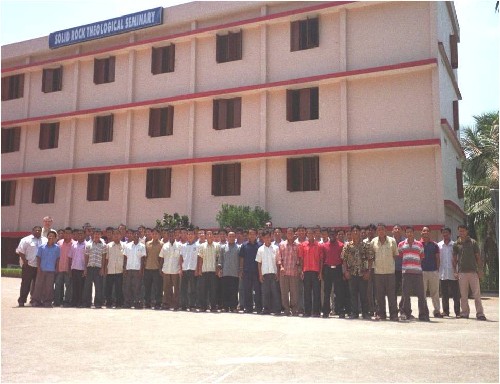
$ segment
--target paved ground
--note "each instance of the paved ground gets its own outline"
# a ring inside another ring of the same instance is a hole
[[[483,305],[489,322],[453,318],[437,319],[429,323],[399,323],[356,320],[275,317],[258,315],[172,312],[145,310],[128,310],[16,307],[20,279],[1,278],[2,298],[2,382],[499,382],[499,352],[498,297],[484,297]]]

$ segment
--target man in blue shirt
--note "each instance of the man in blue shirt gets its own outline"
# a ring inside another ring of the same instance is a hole
[[[56,271],[58,270],[58,265],[60,254],[60,247],[55,243],[57,239],[57,232],[54,230],[50,230],[47,239],[47,243],[39,247],[37,255],[37,260],[38,268],[33,297],[33,306],[37,306],[52,307],[52,303],[54,299],[54,283]]]
[[[253,313],[254,307],[254,300],[255,302],[255,309],[259,314],[262,310],[262,302],[261,283],[259,279],[258,266],[256,259],[257,250],[262,244],[257,241],[257,232],[254,228],[248,230],[248,236],[249,240],[242,245],[239,252],[240,262],[240,276],[243,280],[244,294],[244,309],[245,313]],[[255,297],[253,296],[252,292],[255,292]]]

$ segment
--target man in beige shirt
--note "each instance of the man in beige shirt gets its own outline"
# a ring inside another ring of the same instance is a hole
[[[395,291],[395,259],[398,255],[398,249],[395,239],[386,235],[386,228],[384,224],[378,224],[376,230],[378,236],[371,240],[371,245],[374,252],[374,279],[377,305],[376,320],[386,320],[386,311],[385,298],[387,295],[389,306],[390,319],[393,321],[398,321],[398,309]]]
[[[106,245],[108,250],[106,258],[105,276],[106,276],[105,290],[106,302],[106,308],[113,308],[113,300],[112,296],[113,288],[115,289],[116,302],[115,303],[116,308],[119,308],[123,306],[123,272],[124,264],[123,245],[121,241],[121,232],[117,229],[113,229],[112,234],[111,241]]]
[[[152,289],[154,289],[154,309],[161,309],[162,299],[162,282],[160,254],[163,244],[160,240],[160,235],[159,230],[155,228],[151,231],[152,240],[146,242],[145,246],[146,248],[146,257],[144,278],[145,294],[145,308],[152,308]]]

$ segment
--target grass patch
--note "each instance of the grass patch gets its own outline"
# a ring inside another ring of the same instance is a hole
[[[22,269],[20,268],[1,268],[1,276],[4,277],[12,277],[21,278]]]

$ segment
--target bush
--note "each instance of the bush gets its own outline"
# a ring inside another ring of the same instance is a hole
[[[171,230],[178,229],[182,227],[186,228],[193,229],[193,225],[189,222],[189,217],[186,215],[180,216],[177,212],[172,215],[168,213],[164,213],[163,218],[156,220],[156,228],[163,230]]]
[[[12,277],[21,278],[21,274],[22,270],[21,268],[1,268],[1,276],[4,277]]]
[[[252,209],[248,206],[240,206],[225,204],[224,203],[216,216],[216,220],[221,228],[229,227],[234,228],[240,227],[244,229],[254,228],[258,229],[264,227],[267,222],[271,221],[271,216],[268,212],[257,206]]]

